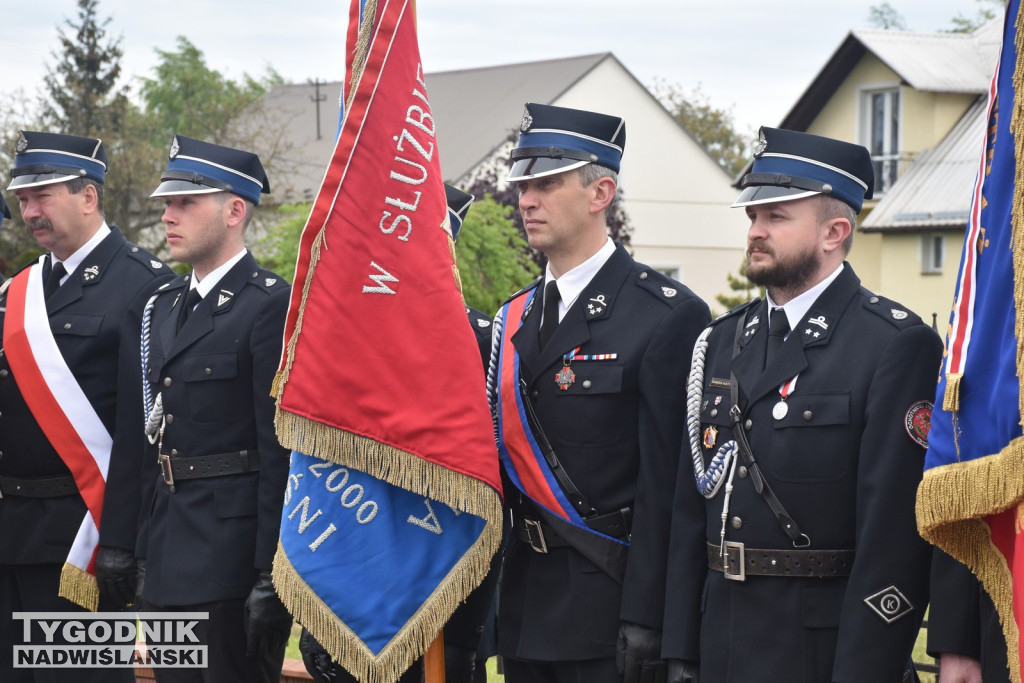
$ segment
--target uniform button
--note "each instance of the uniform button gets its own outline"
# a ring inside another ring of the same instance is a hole
[[[644,280],[648,279],[648,273],[646,272],[642,272],[639,277],[642,280]]]
[[[171,454],[172,456],[176,456],[178,455],[178,451],[175,449],[171,449]]]
[[[535,399],[535,400],[539,398],[539,392],[538,390],[534,390],[531,394],[531,398]]]
[[[813,415],[812,411],[808,410],[803,412],[803,417],[806,421],[810,421],[813,417]]]
[[[718,410],[716,407],[714,410],[713,408],[710,414],[711,417],[716,417],[718,414]]]
[[[4,369],[0,369],[0,378],[4,378],[8,377],[9,373],[9,372],[5,367]]]
[[[205,373],[208,377],[209,376],[213,374],[213,372],[211,368],[207,367],[206,369],[205,367]]]
[[[869,302],[873,304],[877,304],[879,302],[879,298],[876,296],[874,296],[869,299]]]
[[[135,246],[131,248],[131,252],[133,253],[137,253],[139,250],[140,249],[136,246]]]
[[[254,272],[253,272],[251,276],[253,278],[257,278],[259,274],[258,271]]]
[[[747,419],[744,424],[744,428],[748,431],[752,429],[753,424],[751,419]]]
[[[72,325],[71,323],[65,323],[64,325],[64,329],[71,329]]]
[[[166,422],[171,425],[174,421],[174,416],[170,414],[169,413],[166,417]]]
[[[743,525],[743,522],[741,518],[737,516],[732,518],[731,522],[731,526],[735,529],[741,529]]]
[[[592,387],[592,383],[589,379],[583,381],[582,385],[584,389],[589,389]]]
[[[738,469],[738,475],[742,480],[742,478],[746,478],[748,475],[748,471],[746,466],[739,466]]]
[[[173,382],[171,378],[169,377],[165,377],[163,381],[163,383],[165,387],[169,387],[171,386]]]

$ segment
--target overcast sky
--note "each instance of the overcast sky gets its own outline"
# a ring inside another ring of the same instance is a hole
[[[731,109],[740,130],[778,123],[852,28],[867,28],[871,0],[786,0],[776,3],[759,0],[560,0],[418,0],[417,7],[422,60],[426,73],[612,51],[645,86],[661,81],[690,91],[699,86],[716,107]],[[157,57],[153,49],[174,50],[176,35],[184,35],[204,53],[209,66],[237,79],[246,72],[257,76],[269,65],[291,82],[341,79],[348,0],[175,0],[99,0],[99,16],[110,17],[109,33],[122,38],[124,72],[129,76],[150,76]],[[58,43],[57,27],[67,19],[78,21],[76,0],[48,0],[20,5],[4,13],[3,36],[0,40],[0,93],[21,89],[35,94]],[[971,17],[991,0],[889,0],[913,31],[947,30],[958,13]]]

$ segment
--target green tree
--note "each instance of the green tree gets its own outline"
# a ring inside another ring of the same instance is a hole
[[[255,256],[262,265],[280,275],[290,283],[293,279],[299,251],[299,244],[302,232],[312,208],[312,203],[303,203],[299,204],[285,204],[277,207],[276,213],[279,219],[253,250]]]
[[[202,52],[185,37],[179,35],[176,40],[177,49],[173,51],[155,50],[160,58],[153,78],[141,78],[140,92],[148,112],[155,120],[154,133],[159,143],[168,146],[172,135],[177,133],[223,145],[232,138],[232,123],[237,115],[252,105],[274,84],[282,83],[283,79],[270,66],[262,77],[255,78],[244,73],[242,82],[232,81],[208,66]]]
[[[886,30],[907,30],[907,25],[902,15],[886,1],[878,5],[874,5],[869,9],[868,24],[874,28]]]
[[[730,290],[738,294],[732,295],[718,294],[715,299],[727,311],[751,300],[754,296],[763,295],[761,288],[746,277],[747,259],[746,256],[740,266],[738,276],[731,273],[726,274]]]
[[[511,217],[512,208],[486,195],[473,203],[463,224],[456,247],[456,254],[464,298],[468,305],[489,314],[494,314],[508,296],[528,284],[539,274],[540,270],[528,251],[526,242]]]
[[[65,29],[58,29],[60,50],[51,54],[56,60],[56,64],[48,68],[44,80],[43,119],[50,130],[63,133],[97,137],[119,130],[127,110],[127,87],[117,85],[121,72],[120,60],[122,56],[120,38],[108,41],[106,28],[112,19],[100,20],[97,15],[97,0],[77,0],[79,24],[65,19]]]
[[[974,17],[967,17],[962,12],[958,12],[957,16],[952,19],[953,28],[948,31],[952,33],[971,33],[989,21],[1001,15],[1005,10],[1005,4],[1003,0],[975,0],[976,5],[978,5],[976,13]]]
[[[699,85],[687,93],[678,85],[671,85],[659,80],[651,87],[652,92],[669,112],[732,177],[738,175],[750,158],[750,142],[757,136],[751,131],[737,131],[731,108],[725,109],[714,106]]]

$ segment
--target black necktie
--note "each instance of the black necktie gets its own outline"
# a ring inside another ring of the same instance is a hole
[[[47,300],[56,292],[60,285],[61,280],[66,274],[66,269],[62,262],[58,262],[51,267],[44,284],[44,296]]]
[[[540,329],[540,344],[543,348],[550,339],[559,323],[559,310],[558,310],[560,295],[557,284],[553,279],[546,284],[544,293],[543,314],[543,318]]]
[[[766,357],[766,367],[770,366],[777,354],[783,343],[785,336],[790,331],[788,320],[783,309],[779,308],[771,310],[769,324],[769,333],[767,342]]]
[[[185,299],[184,305],[179,314],[178,329],[179,331],[185,323],[194,308],[202,299],[202,297],[196,288],[189,289],[189,291]]]

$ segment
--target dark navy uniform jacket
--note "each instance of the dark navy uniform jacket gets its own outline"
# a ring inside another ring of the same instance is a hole
[[[113,438],[113,454],[139,452],[142,446],[141,384],[138,366],[138,325],[143,304],[159,282],[170,278],[171,270],[150,253],[128,242],[115,226],[89,254],[46,303],[51,329],[62,355],[97,414]],[[31,498],[8,496],[0,500],[0,564],[63,564],[87,509],[78,494],[53,498]],[[51,446],[23,400],[16,377],[11,373],[6,357],[0,356],[0,476],[31,479],[70,476],[70,471]],[[136,518],[103,514],[104,527],[117,528],[128,538],[134,538]],[[106,500],[124,495],[136,500],[136,482],[126,483],[108,479]],[[0,326],[6,305],[6,291],[0,297]]]
[[[499,655],[536,660],[576,660],[613,657],[620,619],[660,629],[671,499],[680,442],[689,350],[709,319],[708,306],[683,285],[632,259],[621,245],[616,250],[567,311],[547,345],[540,349],[538,336],[542,305],[537,299],[511,340],[520,355],[521,374],[544,432],[573,483],[602,515],[628,506],[633,512],[632,536],[622,585],[571,547],[557,547],[542,555],[513,536],[505,560],[499,604]],[[572,361],[577,380],[565,391],[554,382],[565,354],[579,345],[581,354],[618,354],[614,360]],[[505,491],[514,516],[531,510],[514,488]]]
[[[705,464],[724,442],[733,439],[729,410],[733,382],[738,382],[738,403],[751,449],[776,496],[811,542],[808,549],[855,550],[851,574],[842,578],[798,578],[748,575],[741,583],[708,568],[707,544],[719,545],[725,487],[707,502],[705,528],[694,529],[692,518],[706,503],[696,490],[689,442],[682,447],[674,513],[663,648],[665,656],[700,661],[701,679],[715,682],[784,681],[791,683],[900,681],[927,605],[930,547],[917,534],[914,509],[916,489],[922,475],[925,447],[911,436],[929,414],[943,346],[935,331],[902,306],[866,291],[848,264],[811,306],[802,323],[793,329],[771,366],[764,370],[768,315],[764,302],[720,321],[710,333],[699,412],[701,451]],[[743,468],[737,468],[727,521],[726,541],[743,543],[747,549],[793,550],[793,544]],[[782,420],[772,416],[784,382],[799,375]],[[702,441],[717,430],[710,450]]]
[[[270,570],[277,545],[283,494],[288,472],[289,452],[278,444],[274,427],[275,403],[269,392],[280,358],[290,287],[277,275],[260,267],[248,252],[197,306],[180,331],[176,331],[179,313],[189,286],[188,276],[177,278],[158,294],[153,310],[148,375],[153,394],[162,393],[165,425],[161,452],[180,458],[244,451],[258,451],[260,471],[178,481],[173,493],[161,478],[157,464],[157,446],[148,446],[143,462],[143,487],[148,490],[137,554],[147,560],[143,599],[159,606],[173,606],[245,598],[255,583],[257,570]]]

